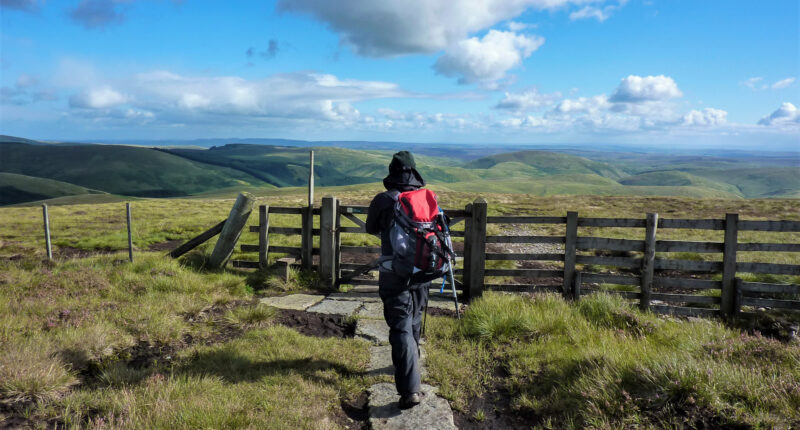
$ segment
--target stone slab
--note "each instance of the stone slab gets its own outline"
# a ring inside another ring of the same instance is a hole
[[[342,300],[333,300],[328,297],[317,304],[307,309],[308,312],[312,312],[326,314],[333,314],[347,316],[353,315],[362,305],[362,301]]]
[[[363,318],[372,319],[384,319],[383,312],[384,307],[382,302],[365,302],[363,307],[356,313],[356,315]]]
[[[322,295],[294,294],[276,297],[268,297],[260,299],[260,303],[280,309],[299,310],[305,310],[323,300],[326,297]]]
[[[369,375],[383,375],[394,376],[394,368],[391,357],[391,345],[380,345],[370,347],[370,363],[367,371]],[[425,378],[427,375],[427,370],[424,364],[426,356],[424,348],[420,346],[420,371],[421,377]]]
[[[345,300],[365,302],[380,302],[381,300],[377,293],[346,292],[347,293],[333,293],[326,296],[330,299],[339,300]]]
[[[391,345],[381,345],[379,346],[374,346],[370,347],[370,361],[368,369],[368,375],[383,375],[394,376],[394,368],[391,357]]]
[[[426,384],[422,384],[422,390],[425,394],[420,404],[410,409],[403,410],[399,409],[398,404],[399,397],[393,384],[389,383],[374,384],[369,390],[370,394],[368,402],[369,407],[370,425],[373,430],[399,430],[404,429],[427,430],[457,430],[453,420],[453,414],[449,404],[446,400],[437,396],[435,388]]]
[[[388,344],[389,331],[389,327],[383,319],[377,320],[360,318],[357,323],[355,335],[359,338],[365,339],[376,344]]]

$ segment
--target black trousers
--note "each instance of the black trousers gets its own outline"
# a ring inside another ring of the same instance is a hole
[[[419,343],[422,320],[422,313],[427,303],[430,282],[419,284],[407,285],[407,280],[391,273],[379,273],[379,293],[384,305],[384,317],[390,329],[389,340],[392,350],[392,360],[395,370],[395,382],[398,393],[402,396],[421,391]]]

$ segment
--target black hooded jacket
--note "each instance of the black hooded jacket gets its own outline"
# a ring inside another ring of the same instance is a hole
[[[417,170],[413,157],[408,151],[402,151],[395,154],[389,166],[389,174],[383,181],[386,191],[375,196],[370,204],[366,222],[366,233],[374,234],[381,233],[381,254],[385,256],[393,255],[389,234],[389,229],[391,225],[396,195],[402,192],[416,190],[425,186],[425,182]]]

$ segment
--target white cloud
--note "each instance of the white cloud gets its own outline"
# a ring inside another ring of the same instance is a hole
[[[605,8],[599,8],[591,6],[586,6],[573,12],[569,15],[570,20],[576,20],[593,18],[600,22],[607,20],[610,16],[610,12],[613,10],[610,6]]]
[[[511,21],[507,23],[507,25],[508,29],[513,32],[519,32],[525,30],[529,28],[536,28],[537,26],[533,24],[526,23],[515,21]]]
[[[768,116],[761,119],[757,124],[769,126],[792,125],[796,125],[800,124],[800,111],[792,103],[784,102],[780,107]]]
[[[474,33],[488,29],[496,24],[516,17],[529,8],[540,10],[552,10],[572,5],[597,2],[599,0],[379,0],[352,0],[344,2],[325,0],[279,0],[277,7],[279,11],[290,11],[308,14],[325,23],[340,36],[342,42],[352,46],[361,55],[378,57],[408,54],[437,52],[465,39]]]
[[[504,109],[516,112],[525,112],[540,109],[552,105],[557,99],[561,98],[561,93],[543,94],[539,92],[535,87],[520,93],[512,93],[506,92],[504,97],[495,107],[498,109]]]
[[[413,111],[403,112],[387,108],[379,108],[376,112],[386,118],[386,120],[377,124],[382,128],[400,128],[423,129],[446,128],[464,129],[469,128],[474,129],[484,127],[481,123],[475,120],[468,115],[464,115],[447,113],[436,113],[432,114]]]
[[[691,110],[690,112],[683,116],[683,125],[694,126],[718,126],[727,123],[727,112],[723,110],[711,108],[706,108],[701,111],[697,110]]]
[[[128,101],[128,97],[108,86],[99,86],[101,87],[90,88],[83,91],[70,97],[69,102],[71,107],[95,109],[105,109],[123,104]]]
[[[781,89],[786,88],[793,84],[797,78],[793,77],[789,77],[778,81],[772,84],[771,87],[773,89]]]
[[[503,79],[509,70],[520,65],[523,59],[528,57],[544,43],[544,39],[537,36],[528,36],[504,31],[490,30],[481,40],[475,37],[463,40],[448,48],[445,54],[438,59],[434,66],[437,72],[450,77],[459,76],[459,84],[481,83],[488,87],[493,87],[498,80]]]
[[[614,5],[601,6],[595,5],[587,5],[569,14],[569,18],[573,21],[583,19],[589,19],[593,18],[600,22],[603,22],[609,18],[613,12],[626,4],[628,0],[620,0],[618,4]]]
[[[763,77],[751,77],[744,81],[741,81],[739,84],[743,86],[747,87],[751,89],[757,89],[757,84],[763,80]]]
[[[622,80],[618,87],[609,99],[611,102],[620,103],[636,103],[650,101],[661,101],[682,96],[682,92],[678,88],[673,79],[664,75],[643,77],[634,75],[630,75]]]
[[[600,96],[588,97],[580,97],[576,99],[566,99],[562,101],[556,106],[555,111],[559,113],[593,113],[610,108],[612,106],[608,101],[608,97],[604,95],[598,95]]]
[[[350,122],[362,120],[362,115],[351,103],[363,100],[409,96],[394,84],[385,82],[344,80],[332,75],[308,73],[276,74],[260,80],[249,80],[233,76],[211,77],[194,77],[180,75],[166,71],[155,71],[139,74],[117,82],[114,88],[108,85],[86,88],[70,98],[70,107],[95,110],[94,117],[106,116],[119,118],[156,119],[171,123],[210,122],[228,123],[253,119],[276,119]],[[125,104],[130,110],[117,111],[113,109]]]

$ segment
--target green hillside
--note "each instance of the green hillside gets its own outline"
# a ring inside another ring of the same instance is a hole
[[[533,169],[530,173],[540,176],[564,174],[594,174],[613,179],[617,179],[627,176],[623,171],[610,164],[572,155],[552,152],[537,151],[522,151],[492,155],[467,163],[464,167],[476,169],[489,169],[503,163],[521,163]]]
[[[306,186],[308,178],[308,150],[315,152],[315,184],[320,187],[379,188],[393,154],[402,144],[387,144],[386,149],[350,149],[335,147],[303,147],[233,143],[208,149],[184,147],[150,148],[142,146],[83,144],[35,145],[22,143],[26,139],[0,136],[0,171],[17,175],[5,177],[2,205],[54,198],[71,201],[94,190],[125,196],[156,197],[210,196],[223,195],[246,189],[258,194]],[[465,162],[457,155],[463,150],[476,151],[475,146],[467,149],[454,145],[451,158],[416,155],[418,169],[428,183],[438,189],[482,193],[500,192],[539,195],[654,195],[727,198],[800,197],[800,169],[790,156],[715,157],[587,151],[584,157],[577,151],[567,153],[530,150],[495,154]],[[51,179],[57,182],[36,182],[37,178]],[[97,197],[82,197],[89,202]]]
[[[571,174],[567,175],[555,175],[519,180],[468,181],[444,184],[437,184],[440,189],[450,191],[489,193],[521,193],[539,196],[576,195],[621,196],[677,196],[701,198],[742,198],[738,194],[718,189],[695,185],[646,186],[630,185],[623,185],[611,179],[594,174]]]
[[[705,188],[709,190],[719,190],[721,193],[734,195],[742,197],[742,192],[734,185],[727,183],[720,182],[697,176],[681,171],[656,171],[639,174],[622,179],[618,183],[628,186],[682,187]]]
[[[238,185],[244,186],[264,185],[263,181],[238,170],[202,164],[153,149],[112,145],[78,145],[38,146],[15,143],[5,143],[0,148],[0,171],[56,180],[115,194],[151,197],[168,197],[183,196],[214,189]]]
[[[162,149],[163,152],[176,155],[191,160],[238,170],[275,186],[281,187],[306,185],[308,177],[308,148],[262,145],[238,144],[230,144],[220,147],[213,147],[207,150],[179,149]],[[391,157],[391,153],[382,154],[371,151],[361,151],[328,147],[324,148],[312,148],[315,152],[315,177],[317,184],[323,186],[344,185],[358,183],[373,182],[385,174],[387,164]]]
[[[721,169],[711,166],[704,168],[686,169],[688,173],[713,180],[728,183],[736,186],[745,197],[752,198],[775,197],[796,197],[800,191],[800,167],[755,167],[735,169]]]
[[[0,172],[0,205],[7,205],[32,201],[49,199],[58,197],[91,194],[98,194],[103,192],[59,181],[22,175],[11,173]]]

